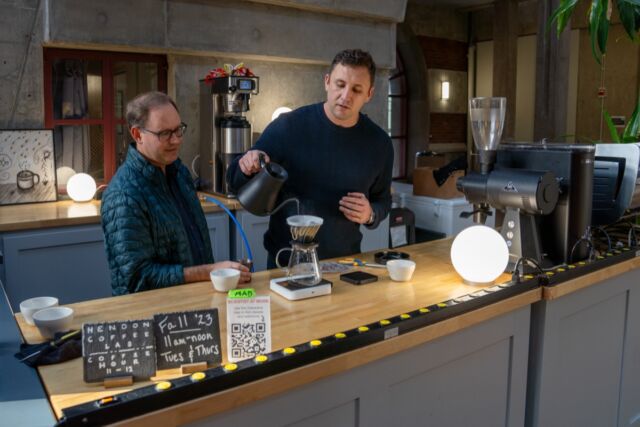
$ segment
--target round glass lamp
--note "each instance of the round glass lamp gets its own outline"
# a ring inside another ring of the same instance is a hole
[[[494,229],[483,225],[474,225],[463,230],[456,236],[451,247],[451,261],[456,271],[463,279],[465,283],[475,285],[486,285],[494,283],[495,279],[503,273],[508,264],[509,256],[508,247],[503,237]]]
[[[292,109],[288,107],[284,106],[280,106],[282,107],[278,107],[272,114],[271,121],[274,121],[279,115],[292,111]]]
[[[86,202],[92,200],[97,189],[95,180],[90,175],[83,173],[77,173],[70,178],[67,183],[67,194],[76,202]]]

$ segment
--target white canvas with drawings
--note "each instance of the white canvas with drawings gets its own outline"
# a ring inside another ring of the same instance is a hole
[[[57,197],[56,185],[53,136],[51,130],[0,130],[0,205],[55,201]]]

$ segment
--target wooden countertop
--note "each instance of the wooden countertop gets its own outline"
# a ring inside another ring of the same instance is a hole
[[[84,203],[76,203],[70,200],[54,202],[40,203],[3,206],[0,207],[0,232],[27,230],[54,227],[100,223],[100,202],[95,200]],[[237,200],[214,195],[206,194],[223,202],[225,206],[231,210],[243,209]],[[223,210],[211,202],[202,201],[202,206],[205,213],[218,212]]]
[[[272,350],[276,350],[353,328],[477,291],[480,287],[465,285],[452,268],[449,259],[451,240],[441,240],[404,248],[418,264],[412,281],[401,283],[389,281],[387,270],[368,268],[364,269],[379,276],[379,281],[365,286],[354,286],[340,281],[335,273],[324,275],[335,284],[331,295],[298,301],[289,301],[268,290],[269,279],[283,275],[279,270],[256,273],[250,286],[260,295],[271,295]],[[538,288],[519,295],[368,347],[331,358],[332,363],[329,368],[323,361],[288,372],[241,386],[216,394],[212,405],[200,405],[207,408],[207,415],[227,410],[317,379],[343,371],[457,331],[540,300],[542,291]],[[215,292],[208,281],[159,290],[84,302],[70,305],[75,311],[73,327],[80,328],[83,323],[133,319],[150,318],[157,313],[218,307],[224,358],[226,362],[226,294]],[[132,389],[128,387],[106,390],[102,386],[83,383],[81,358],[57,365],[40,367],[39,371],[54,410],[59,417],[63,408]],[[31,343],[42,340],[36,328],[26,324],[18,313],[17,318],[24,337]],[[174,378],[180,375],[178,370],[159,371],[152,381]],[[138,382],[133,387],[149,386],[150,382]],[[195,416],[192,408],[185,412],[187,418]],[[498,282],[509,280],[509,275],[502,275]],[[363,259],[372,260],[372,254],[364,254]]]

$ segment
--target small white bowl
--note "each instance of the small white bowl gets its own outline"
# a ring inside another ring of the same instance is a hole
[[[391,260],[387,261],[386,265],[391,279],[395,281],[410,281],[415,270],[416,264],[414,261],[402,259],[398,259],[396,260]]]
[[[210,271],[210,277],[213,284],[214,289],[220,292],[226,292],[236,288],[238,284],[240,277],[240,271],[236,269],[230,268],[225,268],[221,269]]]
[[[58,332],[69,330],[73,319],[74,310],[70,308],[63,306],[53,307],[37,311],[33,316],[33,319],[37,328],[42,336],[49,339],[53,338],[55,333]]]
[[[30,325],[34,325],[33,314],[38,311],[47,308],[57,306],[59,302],[57,298],[45,296],[46,297],[37,297],[25,300],[20,303],[20,311],[23,316],[26,323]]]

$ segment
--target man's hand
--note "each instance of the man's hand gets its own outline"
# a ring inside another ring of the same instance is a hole
[[[258,150],[250,150],[242,156],[239,162],[239,166],[244,175],[250,176],[256,173],[261,169],[260,165],[259,156],[260,154],[264,155],[265,162],[269,163],[270,159],[268,155],[262,151]]]
[[[339,210],[344,214],[346,218],[353,222],[360,224],[367,224],[371,217],[372,209],[370,204],[364,193],[350,192],[339,201]]]

